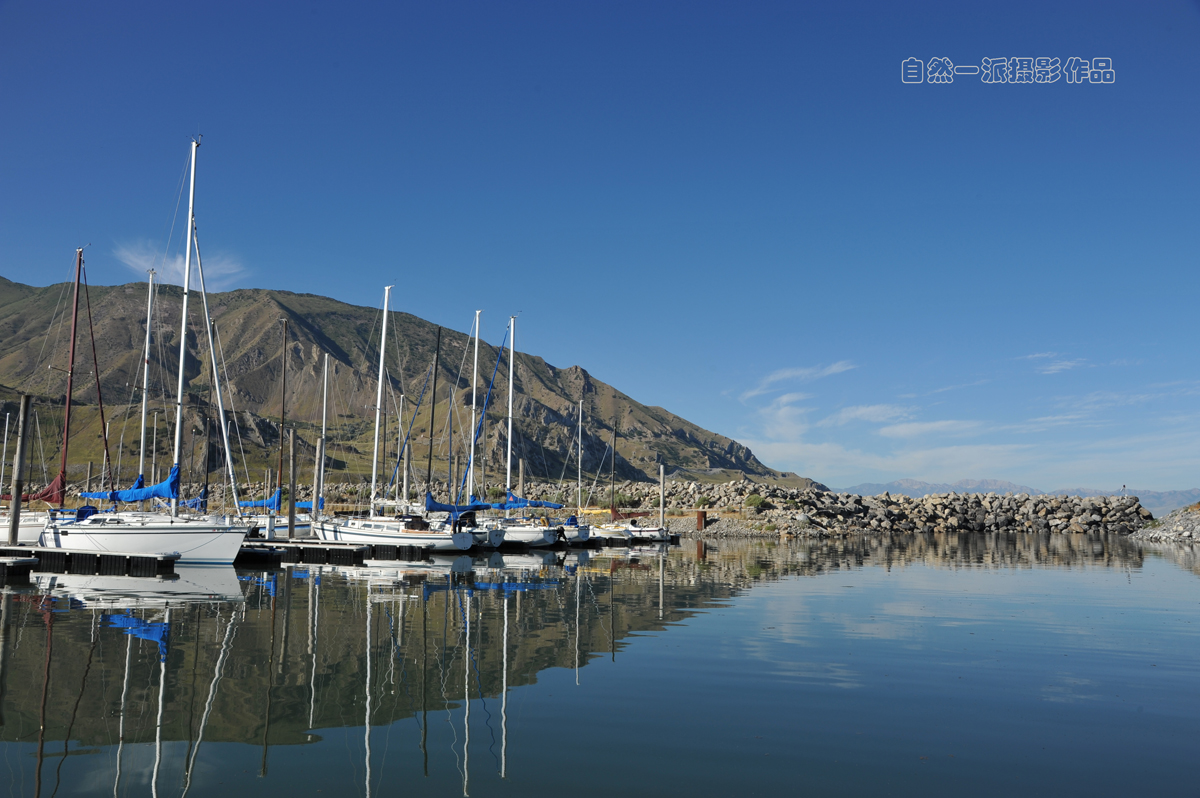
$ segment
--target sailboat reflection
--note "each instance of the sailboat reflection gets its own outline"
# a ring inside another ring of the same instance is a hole
[[[171,604],[202,602],[236,602],[242,600],[242,590],[235,570],[229,566],[179,565],[175,577],[155,578],[109,575],[55,574],[34,574],[34,583],[41,593],[70,598],[89,608],[114,609],[141,607],[164,607]]]

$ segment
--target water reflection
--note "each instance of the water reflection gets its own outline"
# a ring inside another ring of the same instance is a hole
[[[13,791],[52,794],[67,782],[119,795],[212,793],[228,790],[242,764],[256,771],[268,789],[292,790],[330,769],[370,797],[400,772],[442,780],[452,772],[465,796],[482,774],[509,779],[509,695],[562,669],[576,686],[587,687],[587,665],[601,657],[615,663],[618,652],[642,635],[666,632],[702,609],[719,607],[757,583],[869,567],[1142,569],[1146,557],[1167,557],[1198,574],[1194,551],[1159,545],[1143,548],[1117,536],[927,534],[816,542],[686,541],[682,547],[446,557],[419,563],[382,563],[375,567],[303,567],[255,573],[221,569],[188,569],[168,580],[63,575],[39,577],[29,589],[5,591],[0,618],[0,730]],[[276,772],[272,758],[297,747],[312,752]],[[258,752],[253,767],[228,744]],[[420,752],[418,763],[393,750]]]

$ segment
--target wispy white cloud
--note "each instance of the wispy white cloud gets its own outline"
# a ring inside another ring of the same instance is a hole
[[[911,415],[910,409],[905,407],[887,404],[875,404],[846,407],[818,422],[817,426],[821,427],[842,426],[853,421],[861,421],[881,423],[907,418]]]
[[[768,392],[778,383],[791,381],[800,382],[812,381],[854,369],[855,365],[849,361],[840,361],[827,366],[779,369],[764,377],[755,387],[744,392],[739,399],[743,401]]]
[[[1018,357],[1017,359],[1030,360],[1051,358],[1058,357],[1060,353],[1052,352],[1042,352]]]
[[[1086,423],[1089,419],[1089,415],[1082,413],[1063,414],[1046,416],[1035,418],[1012,424],[1008,424],[995,428],[995,431],[1023,433],[1041,432],[1053,428]]]
[[[930,435],[961,435],[974,434],[982,431],[984,425],[977,421],[943,420],[927,422],[910,422],[890,425],[880,428],[879,434],[891,438],[913,438]]]
[[[801,393],[786,393],[777,397],[768,405],[758,411],[761,428],[764,434],[775,440],[799,440],[808,429],[807,415],[812,409],[797,406],[796,403],[812,398],[810,395]]]
[[[1039,373],[1048,375],[1077,368],[1087,363],[1086,359],[1074,359],[1072,360],[1056,360],[1046,364],[1038,368]]]
[[[957,384],[935,389],[929,392],[931,395],[982,385],[987,383],[991,380],[985,379],[980,379],[972,382]]]
[[[183,255],[164,256],[152,242],[146,240],[117,245],[113,251],[114,256],[143,279],[149,269],[155,269],[158,273],[157,279],[161,282],[182,285],[185,268],[185,260]],[[202,260],[206,287],[209,291],[230,289],[236,286],[248,271],[235,256],[220,252],[206,254]],[[199,286],[197,273],[193,271],[193,285]]]

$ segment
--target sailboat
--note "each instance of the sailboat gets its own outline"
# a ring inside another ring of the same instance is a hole
[[[665,498],[662,490],[663,470],[660,465],[660,505],[659,509],[660,521],[659,526],[641,526],[637,523],[636,516],[648,514],[644,512],[624,516],[616,510],[615,499],[616,427],[614,423],[612,447],[612,459],[610,465],[610,522],[598,525],[591,530],[592,536],[599,539],[614,540],[629,542],[641,541],[660,542],[671,541],[670,533],[665,524]]]
[[[155,498],[170,499],[171,513],[139,511],[88,514],[80,511],[72,520],[53,520],[47,524],[38,541],[42,546],[102,552],[179,554],[181,564],[231,564],[238,554],[247,529],[224,516],[181,516],[179,499],[180,463],[182,444],[187,315],[190,286],[192,251],[195,246],[215,388],[235,506],[237,497],[223,404],[207,304],[207,296],[195,228],[195,183],[198,140],[193,140],[191,146],[189,208],[183,291],[173,464],[167,479],[156,485],[120,491],[85,493],[84,497],[131,503],[142,502]]]
[[[511,519],[507,518],[487,521],[485,527],[502,530],[504,542],[533,547],[551,546],[566,538],[562,525],[550,525],[548,519]],[[534,506],[542,506],[560,510],[562,505],[545,502],[532,502],[522,497],[515,496],[512,492],[513,403],[515,391],[515,315],[510,318],[509,343],[508,418],[507,454],[506,459],[506,501],[493,506],[497,509],[511,510]]]
[[[380,433],[380,419],[383,402],[383,388],[385,377],[385,357],[391,286],[385,286],[378,377],[369,515],[364,518],[345,518],[313,517],[312,530],[322,540],[358,543],[416,546],[436,551],[467,550],[476,544],[470,531],[461,531],[451,528],[431,528],[422,521],[419,528],[408,518],[392,518],[376,514]]]
[[[70,433],[75,353],[79,304],[79,293],[83,262],[83,251],[80,247],[76,252],[70,343],[67,370],[67,384],[65,397],[60,471],[46,488],[35,494],[17,497],[5,496],[0,498],[17,499],[22,503],[40,501],[58,505],[61,513],[65,498],[65,479]],[[55,513],[54,509],[39,513],[22,513],[18,520],[17,544],[35,545]],[[8,515],[2,516],[5,528],[11,524],[11,508]]]

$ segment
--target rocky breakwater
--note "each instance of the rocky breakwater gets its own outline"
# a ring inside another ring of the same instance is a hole
[[[888,495],[864,496],[807,490],[799,492],[765,487],[746,496],[742,503],[747,511],[739,524],[748,532],[794,534],[815,537],[896,532],[1055,532],[1132,534],[1154,520],[1150,511],[1142,507],[1136,497],[1031,496],[1024,494],[939,494],[916,498]],[[721,532],[729,535],[739,523],[722,517],[718,525]]]
[[[712,510],[706,534],[727,535],[752,533],[767,534],[789,533],[817,537],[855,533],[900,532],[1053,532],[1130,534],[1154,522],[1152,512],[1141,506],[1137,497],[1107,496],[1089,497],[1016,494],[935,494],[917,498],[900,495],[865,496],[832,492],[815,487],[800,488],[740,481],[715,484],[690,481],[668,481],[665,487],[665,503],[672,529],[682,532],[695,531],[694,509]],[[659,506],[658,483],[622,482],[616,485],[616,501],[620,508],[648,510]],[[534,482],[526,487],[528,497],[570,502],[574,499],[574,487]],[[609,495],[607,487],[592,496],[592,504],[606,505]],[[1200,540],[1200,513],[1196,513],[1197,536]]]
[[[811,523],[829,532],[839,531],[968,532],[1016,531],[1055,532],[1112,532],[1128,535],[1152,520],[1152,514],[1140,505],[1136,497],[1031,496],[1024,494],[964,494],[948,493],[915,498],[887,495],[865,497],[848,494],[821,494],[801,509]]]
[[[1145,525],[1133,534],[1134,539],[1165,542],[1200,543],[1200,504],[1174,510],[1158,521]]]

